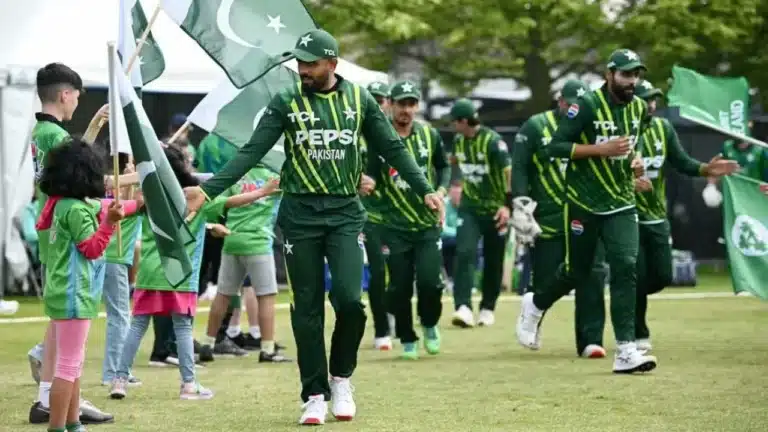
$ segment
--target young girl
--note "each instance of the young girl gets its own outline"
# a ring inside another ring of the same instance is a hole
[[[101,300],[104,271],[103,253],[117,224],[124,216],[123,205],[108,201],[101,203],[88,197],[104,197],[103,160],[97,150],[79,139],[50,150],[40,182],[41,191],[48,196],[37,223],[37,230],[49,230],[48,259],[46,269],[44,296],[45,312],[51,319],[53,340],[56,348],[54,381],[51,386],[49,432],[85,431],[79,421],[80,411],[80,381],[90,320],[97,317]],[[135,211],[136,203],[130,208],[126,202],[126,212]]]
[[[123,399],[126,395],[126,390],[129,373],[141,341],[147,329],[152,316],[171,316],[176,337],[180,373],[182,381],[180,395],[181,400],[211,399],[214,392],[201,386],[196,380],[192,328],[192,322],[196,309],[201,254],[203,249],[207,219],[215,220],[221,212],[222,207],[231,208],[249,204],[276,191],[279,183],[274,181],[257,190],[225,199],[216,200],[205,205],[187,224],[195,239],[185,250],[191,258],[193,271],[184,282],[175,288],[170,285],[164,275],[150,222],[143,224],[141,256],[134,295],[133,316],[130,330],[124,345],[118,368],[117,378],[113,381],[110,396],[114,399]],[[186,162],[184,153],[174,146],[167,146],[164,151],[176,177],[182,187],[198,185],[198,181],[192,174]],[[218,233],[227,233],[226,227],[214,224],[208,227]]]

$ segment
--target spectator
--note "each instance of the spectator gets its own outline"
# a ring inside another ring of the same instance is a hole
[[[458,207],[460,202],[462,189],[460,180],[454,180],[451,185],[448,196],[444,197],[445,203],[445,210],[446,214],[443,229],[441,236],[442,242],[442,250],[444,267],[449,280],[452,285],[453,279],[453,274],[456,249],[456,238],[458,219]]]
[[[189,135],[193,130],[192,125],[187,125],[179,134],[173,143],[185,152],[185,155],[190,166],[196,166],[196,147],[190,142]],[[179,130],[187,124],[187,116],[182,113],[176,113],[171,118],[168,130],[168,134],[162,141],[167,143]]]

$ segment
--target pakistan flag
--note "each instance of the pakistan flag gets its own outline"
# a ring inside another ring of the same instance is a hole
[[[185,245],[195,240],[184,221],[186,213],[186,201],[183,191],[176,178],[137,95],[128,79],[118,65],[114,65],[115,76],[113,79],[116,83],[123,115],[137,171],[139,175],[149,222],[155,237],[156,245],[167,280],[171,286],[176,287],[186,280],[192,272],[190,259],[185,250]]]
[[[298,83],[297,73],[281,65],[266,73],[263,77],[240,90],[233,86],[229,81],[225,80],[199,103],[188,117],[189,121],[197,126],[226,140],[238,147],[244,146],[249,140],[273,96],[282,89]],[[275,145],[260,162],[274,171],[279,173],[285,160],[284,136]]]
[[[292,57],[286,53],[294,47],[299,37],[318,26],[300,0],[161,0],[161,4],[167,15],[204,49],[219,65],[237,88],[242,88],[263,76],[269,70]]]
[[[148,21],[139,0],[119,0],[119,7],[118,40],[117,49],[123,64],[123,68],[127,67],[129,60],[139,48],[137,44],[148,25]],[[150,32],[141,47],[138,57],[132,66],[130,73],[131,82],[134,87],[139,88],[158,78],[165,69],[165,63],[163,55]]]
[[[740,175],[733,175],[723,178],[724,200],[724,235],[726,242],[732,281],[736,293],[747,291],[764,300],[768,300],[768,284],[765,279],[768,274],[768,219],[768,198],[760,191],[759,186],[763,183]]]

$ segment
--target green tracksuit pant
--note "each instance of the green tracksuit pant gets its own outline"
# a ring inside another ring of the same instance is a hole
[[[369,305],[373,319],[376,338],[388,336],[390,331],[387,316],[388,309],[387,292],[387,269],[386,257],[383,251],[385,245],[382,240],[384,228],[380,225],[367,222],[364,228],[364,237],[365,249],[368,260],[369,273],[368,292]]]
[[[639,224],[639,251],[637,263],[637,285],[635,335],[637,339],[646,339],[650,337],[650,332],[646,321],[647,305],[647,296],[661,291],[672,283],[672,260],[670,232],[669,222],[665,220],[658,224]]]

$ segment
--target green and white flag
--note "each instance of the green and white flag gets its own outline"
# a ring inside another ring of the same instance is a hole
[[[242,89],[238,89],[226,79],[205,97],[188,116],[188,120],[199,127],[232,143],[239,148],[247,143],[271,100],[275,94],[281,90],[298,82],[298,76],[293,70],[281,65],[271,70],[255,82]],[[260,162],[269,168],[279,173],[285,160],[284,141],[284,135]]]
[[[749,84],[745,77],[734,78],[709,76],[700,74],[695,71],[674,65],[672,72],[673,76],[673,84],[667,96],[669,106],[678,107],[681,117],[742,141],[750,142],[757,145],[768,147],[768,144],[750,137],[750,132],[748,127],[749,117]]]
[[[208,54],[226,73],[236,88],[243,88],[263,76],[268,71],[277,65],[292,58],[287,52],[293,49],[299,37],[317,26],[312,17],[300,0],[161,0],[161,4],[167,15],[204,49]]]
[[[124,67],[137,49],[137,44],[148,25],[147,19],[139,0],[119,0],[119,17],[117,50]],[[130,75],[132,86],[140,88],[159,77],[165,69],[165,62],[162,53],[150,32],[141,49],[138,57],[132,66]]]
[[[184,221],[187,209],[184,193],[175,176],[149,120],[133,87],[121,68],[115,50],[110,50],[111,72],[111,83],[114,83],[113,102],[121,106],[137,171],[140,177],[141,187],[149,222],[156,240],[156,245],[167,280],[174,288],[185,281],[193,271],[190,260],[184,247],[195,240]]]
[[[738,175],[731,175],[723,178],[724,210],[724,220],[725,236],[733,286],[736,293],[747,291],[764,300],[768,300],[768,284],[765,279],[768,274],[768,226],[768,198],[760,190],[761,182],[750,178]]]

